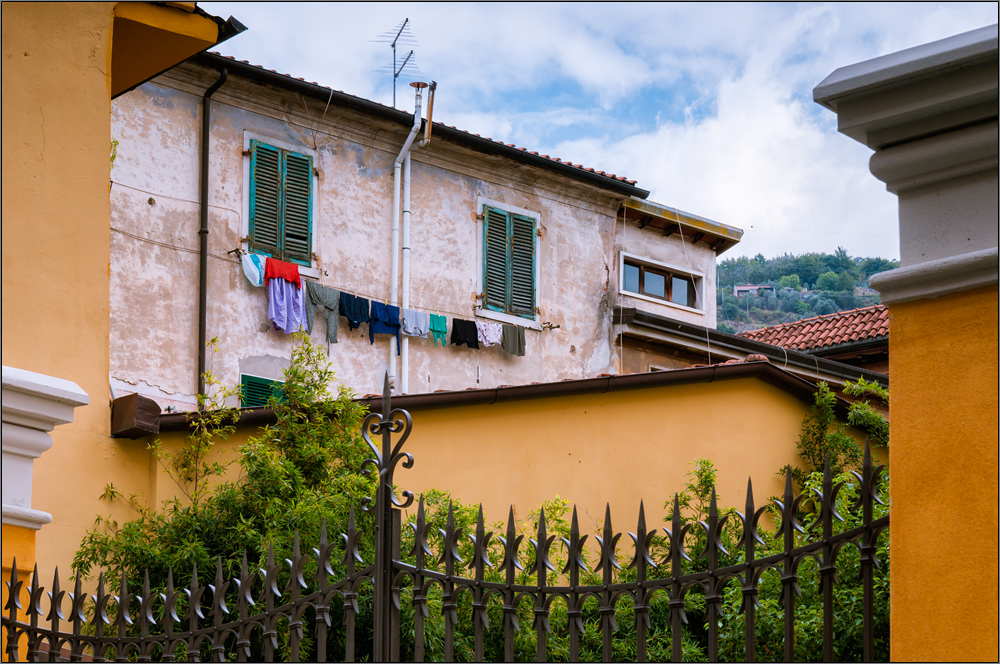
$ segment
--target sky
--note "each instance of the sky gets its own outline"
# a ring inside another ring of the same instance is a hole
[[[224,18],[233,15],[250,29],[218,47],[218,52],[357,96],[392,105],[392,50],[382,35],[394,33],[406,18],[415,44],[396,49],[400,60],[412,47],[414,70],[398,77],[396,107],[413,110],[412,80],[437,81],[434,121],[635,180],[650,193],[649,200],[743,229],[743,241],[722,257],[832,252],[840,245],[852,255],[899,258],[896,198],[867,170],[871,150],[836,131],[836,115],[812,102],[812,89],[837,68],[998,22],[997,3],[553,3],[279,3],[199,2],[200,8]]]

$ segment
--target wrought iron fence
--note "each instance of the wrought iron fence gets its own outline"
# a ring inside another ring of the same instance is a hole
[[[614,531],[609,506],[595,547],[587,547],[574,510],[567,537],[560,537],[566,560],[560,571],[552,564],[551,549],[556,540],[542,511],[528,552],[511,510],[502,536],[486,530],[481,509],[469,546],[450,509],[435,553],[423,498],[409,523],[414,543],[405,557],[401,552],[403,511],[415,503],[411,491],[396,492],[393,481],[396,466],[412,467],[413,457],[402,450],[413,424],[408,412],[391,408],[386,388],[382,411],[365,417],[363,435],[373,454],[362,466],[379,477],[374,503],[360,506],[375,515],[375,559],[363,561],[354,511],[340,541],[329,541],[325,525],[311,556],[301,554],[297,535],[290,559],[276,561],[272,549],[262,569],[249,570],[245,555],[239,577],[226,579],[219,560],[212,583],[202,583],[196,568],[186,589],[175,588],[171,571],[164,593],[150,591],[148,573],[143,588],[136,594],[122,577],[117,593],[108,592],[102,575],[95,596],[83,592],[79,578],[69,594],[62,587],[57,569],[47,594],[36,568],[26,587],[15,565],[9,578],[3,618],[7,661],[174,661],[208,656],[213,661],[327,659],[329,638],[337,632],[338,656],[354,662],[360,636],[374,661],[399,661],[402,639],[407,657],[424,662],[430,601],[439,602],[443,628],[438,654],[453,662],[459,627],[471,634],[471,659],[483,661],[487,639],[502,640],[502,659],[515,661],[515,642],[530,617],[537,661],[548,660],[553,611],[558,599],[560,618],[568,632],[567,649],[558,656],[579,661],[585,620],[596,621],[603,662],[616,659],[613,641],[622,610],[634,621],[634,659],[646,662],[651,607],[666,600],[672,661],[682,661],[682,632],[688,622],[685,597],[693,591],[703,593],[707,659],[718,661],[723,588],[731,586],[741,594],[746,661],[756,661],[756,617],[761,576],[770,569],[780,575],[784,661],[795,660],[796,614],[800,565],[809,558],[817,562],[823,600],[822,657],[834,661],[834,597],[838,554],[848,543],[858,549],[863,602],[861,621],[863,661],[875,659],[874,601],[877,539],[889,524],[889,515],[875,516],[883,467],[873,462],[867,443],[861,471],[853,473],[857,497],[849,507],[860,525],[839,529],[838,495],[846,484],[834,482],[828,463],[821,487],[796,496],[788,473],[783,494],[774,505],[782,551],[761,556],[761,519],[768,507],[757,507],[749,484],[744,512],[720,513],[713,494],[706,520],[685,524],[675,496],[670,525],[660,530],[648,527],[642,505],[632,539],[630,564],[622,571],[617,550],[622,534]],[[797,535],[805,532],[797,516],[806,500],[812,501],[814,541],[796,543]],[[684,541],[697,534],[704,568],[692,572]],[[724,530],[731,519],[739,524],[738,552],[726,550]],[[360,614],[372,625],[370,634],[357,623]],[[464,560],[459,546],[471,547],[471,560]],[[501,621],[491,629],[490,609]],[[333,563],[342,565],[343,574],[333,574]],[[48,596],[48,611],[42,609],[43,594]],[[490,657],[501,658],[498,647]]]

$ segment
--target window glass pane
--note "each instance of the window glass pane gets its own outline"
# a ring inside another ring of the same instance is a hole
[[[639,291],[639,277],[640,271],[638,266],[625,264],[624,269],[623,290],[638,293]]]
[[[643,292],[648,295],[664,298],[666,294],[666,284],[665,275],[646,270],[644,274]]]
[[[688,278],[672,276],[672,302],[687,306],[694,307],[694,294],[693,285]]]

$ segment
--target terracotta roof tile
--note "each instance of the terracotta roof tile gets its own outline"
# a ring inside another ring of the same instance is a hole
[[[544,159],[563,164],[585,171],[598,174],[609,179],[635,186],[638,181],[631,179],[611,173],[600,171],[554,157],[547,155],[540,155],[536,152],[530,152],[530,154],[539,156]],[[291,79],[305,82],[322,87],[327,87],[320,84],[287,74],[242,60],[238,60],[230,56],[226,56],[213,51],[211,55],[246,64],[259,69]],[[514,148],[528,153],[526,148],[517,146],[511,143],[507,143],[464,130],[453,126],[435,122],[434,124],[451,129],[507,147]],[[336,90],[336,92],[361,99],[355,95],[351,95],[340,90]],[[388,109],[393,108],[377,102],[373,102]]]
[[[798,321],[741,333],[739,336],[753,340],[778,346],[804,351],[835,346],[842,344],[870,340],[889,336],[889,324],[887,311],[884,305],[874,306],[809,318]]]

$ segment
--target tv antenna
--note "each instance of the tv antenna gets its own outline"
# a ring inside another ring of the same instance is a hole
[[[409,78],[415,78],[423,74],[415,62],[414,50],[410,46],[419,46],[418,42],[410,29],[409,17],[392,29],[383,33],[373,40],[368,40],[377,43],[390,43],[393,57],[391,69],[387,66],[380,67],[376,71],[384,72],[389,71],[393,76],[393,107],[396,107],[396,81],[402,74]]]

